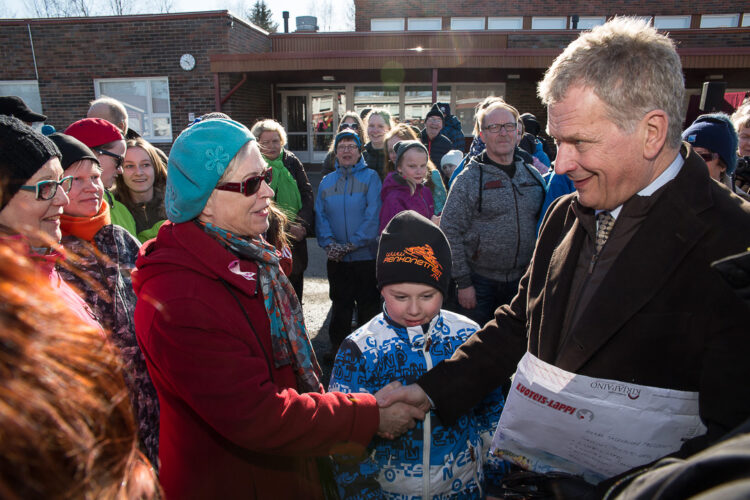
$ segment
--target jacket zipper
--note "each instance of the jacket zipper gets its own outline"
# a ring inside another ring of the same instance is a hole
[[[431,499],[430,490],[430,466],[431,444],[431,411],[428,411],[425,416],[423,427],[423,440],[424,444],[423,451],[423,490],[422,499]],[[424,354],[427,371],[432,369],[433,365],[429,349],[431,345],[431,337],[426,337],[424,345]]]
[[[342,200],[343,198],[342,211],[344,216],[345,230],[346,239],[345,243],[349,243],[348,228],[348,223],[346,211],[346,192],[347,192],[349,172],[345,172],[344,180],[345,180],[344,190]],[[349,256],[345,254],[344,259],[345,259]]]
[[[520,242],[521,236],[520,229],[519,216],[518,203],[516,191],[516,187],[511,178],[511,190],[513,194],[514,199],[515,211],[515,219],[517,234],[516,243],[516,251],[514,259],[514,264],[513,268],[516,269],[518,266],[518,258],[520,251]]]

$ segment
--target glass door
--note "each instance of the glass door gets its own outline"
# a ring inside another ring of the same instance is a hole
[[[288,135],[288,142],[287,149],[291,151],[304,163],[321,163],[326,156],[330,142],[338,125],[339,105],[340,96],[333,92],[327,91],[297,91],[282,93],[282,122]]]

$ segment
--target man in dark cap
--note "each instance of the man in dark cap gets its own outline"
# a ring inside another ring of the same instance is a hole
[[[44,122],[47,118],[45,115],[37,113],[30,109],[26,103],[19,96],[0,96],[0,114],[4,115],[13,116],[30,126],[34,122]]]
[[[444,155],[453,148],[452,144],[449,138],[440,133],[443,128],[445,123],[445,117],[438,103],[434,103],[428,112],[425,117],[425,126],[420,135],[420,140],[428,149],[430,159],[434,165],[439,166]]]

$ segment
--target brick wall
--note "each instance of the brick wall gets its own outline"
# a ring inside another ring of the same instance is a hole
[[[214,75],[210,72],[209,59],[212,54],[237,52],[242,53],[270,51],[271,43],[266,34],[224,12],[187,15],[107,17],[81,19],[50,19],[30,21],[39,76],[38,81],[43,108],[49,122],[59,130],[85,115],[90,101],[94,99],[94,79],[128,77],[167,77],[169,82],[172,129],[174,139],[188,123],[188,112],[197,116],[215,109]],[[0,55],[4,63],[0,71],[0,80],[36,79],[26,22],[2,21],[0,25]],[[226,103],[226,112],[243,110],[243,118],[270,114],[269,84],[262,82],[250,82]],[[193,71],[183,71],[179,65],[180,55],[191,53],[197,61]],[[225,95],[239,79],[223,74],[220,80],[221,94]]]
[[[503,1],[481,0],[354,0],[356,9],[355,31],[369,31],[371,18],[414,17],[443,17],[443,29],[449,29],[450,17],[459,16],[569,16],[575,14],[586,16],[643,15],[643,16],[668,15],[740,13],[750,11],[746,0],[707,1],[619,0],[605,0],[598,2],[578,0],[566,2],[550,2],[546,0],[515,0]]]

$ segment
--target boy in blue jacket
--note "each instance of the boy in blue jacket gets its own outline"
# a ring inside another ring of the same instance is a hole
[[[440,308],[450,282],[451,255],[446,236],[431,221],[413,211],[403,211],[391,220],[381,235],[376,260],[376,278],[385,303],[383,312],[346,338],[337,354],[329,389],[346,393],[359,392],[374,393],[392,381],[409,384],[442,360],[447,359],[479,326],[468,318]],[[488,450],[504,401],[499,388],[453,426],[444,425],[433,411],[428,412],[424,421],[395,440],[376,438],[369,444],[365,457],[338,457],[336,464],[336,478],[341,498],[428,498],[484,498],[486,473],[490,468],[495,475],[501,475],[504,469],[502,462],[488,458]]]

